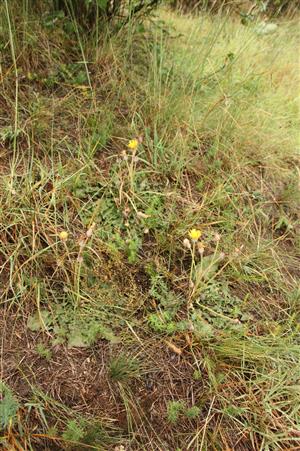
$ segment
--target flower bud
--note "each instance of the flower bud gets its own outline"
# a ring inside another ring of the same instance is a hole
[[[63,232],[62,230],[59,234],[59,238],[63,241],[66,241],[68,237],[68,232],[63,230]]]
[[[87,238],[90,238],[92,235],[96,224],[94,223],[92,223],[91,227],[87,230],[86,234]]]
[[[219,242],[221,238],[221,235],[219,233],[215,233],[213,240],[216,242]]]
[[[222,260],[224,260],[225,256],[225,253],[223,252],[222,251],[219,255],[219,259]]]
[[[183,246],[187,249],[191,249],[191,244],[189,240],[190,239],[185,238],[183,241]]]
[[[203,255],[205,248],[204,243],[201,241],[197,243],[197,249],[200,255]]]

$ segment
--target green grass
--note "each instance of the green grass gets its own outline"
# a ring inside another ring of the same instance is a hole
[[[299,367],[299,256],[299,64],[296,51],[299,35],[297,20],[282,20],[274,34],[258,36],[254,25],[243,26],[237,19],[204,15],[193,18],[161,10],[158,21],[146,23],[144,29],[133,24],[114,34],[102,29],[99,35],[82,36],[79,29],[61,17],[54,24],[46,18],[27,15],[10,2],[1,8],[1,122],[0,135],[1,173],[0,184],[1,378],[6,395],[0,402],[3,447],[10,449],[63,449],[202,450],[245,449],[264,450],[297,449],[300,440]],[[185,241],[191,228],[202,230],[200,251]],[[126,147],[129,140],[136,138],[140,142],[135,152]]]

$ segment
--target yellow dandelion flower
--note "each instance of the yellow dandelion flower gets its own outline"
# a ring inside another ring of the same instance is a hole
[[[197,242],[201,236],[202,234],[202,232],[200,230],[196,229],[192,229],[189,231],[189,235],[190,239],[194,242]]]
[[[63,241],[66,241],[68,237],[68,232],[63,230],[63,232],[62,230],[59,234],[59,238]]]
[[[132,150],[136,150],[138,146],[138,144],[139,144],[137,139],[133,139],[129,141],[127,147]]]

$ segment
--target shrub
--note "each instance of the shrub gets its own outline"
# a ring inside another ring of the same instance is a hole
[[[122,23],[127,23],[129,19],[136,15],[147,15],[157,6],[160,0],[137,0],[133,2],[130,0],[52,0],[52,5],[50,2],[50,7],[57,11],[61,10],[67,15],[74,17],[83,27],[91,27],[97,19],[107,20],[108,21],[114,19]]]

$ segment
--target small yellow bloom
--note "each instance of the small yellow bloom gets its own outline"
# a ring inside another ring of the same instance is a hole
[[[202,232],[200,230],[196,229],[192,229],[189,231],[189,235],[190,239],[194,242],[197,242],[201,236],[202,234]]]
[[[138,146],[138,144],[139,144],[137,139],[133,139],[129,141],[127,147],[132,150],[136,150]]]
[[[62,241],[66,241],[68,237],[68,232],[66,231],[62,231],[59,233],[59,237]]]

